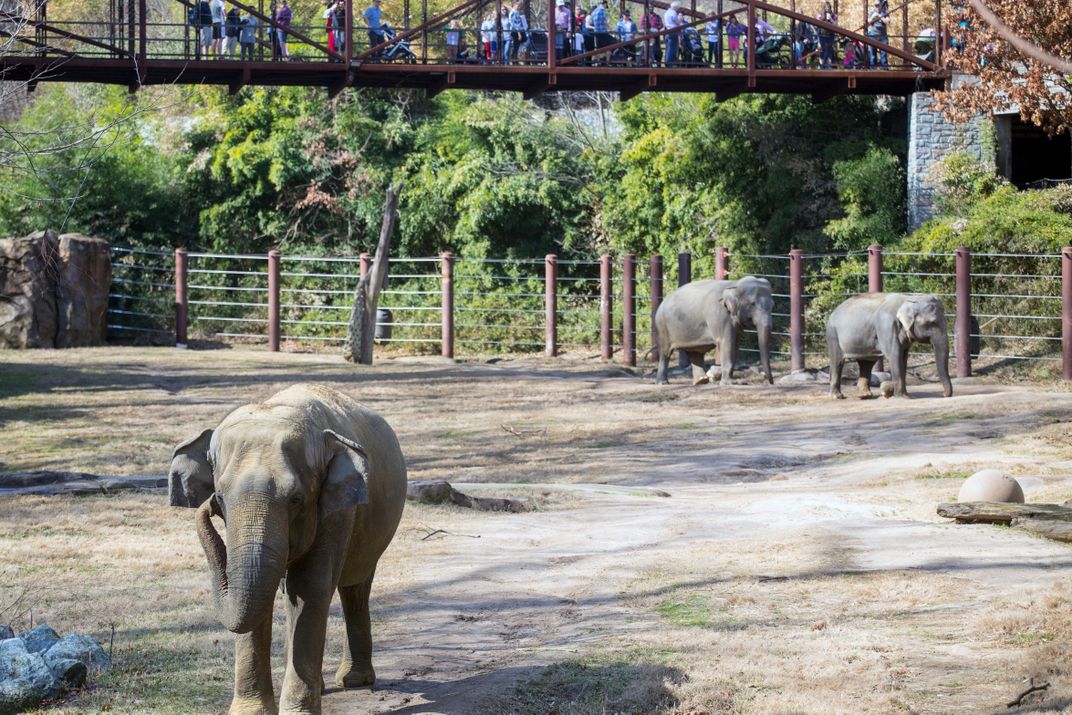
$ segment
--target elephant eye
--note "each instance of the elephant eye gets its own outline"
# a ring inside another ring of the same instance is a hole
[[[223,497],[220,492],[215,492],[210,498],[210,508],[213,515],[218,516],[226,522],[224,503]]]
[[[303,497],[299,494],[294,494],[290,499],[291,505],[297,507],[301,507],[303,503]]]

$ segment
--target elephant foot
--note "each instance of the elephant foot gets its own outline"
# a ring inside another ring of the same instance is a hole
[[[847,398],[845,396],[842,392],[839,391],[835,392],[831,392],[830,394],[830,398],[842,400]]]
[[[277,715],[278,711],[274,699],[266,700],[247,698],[234,698],[228,711],[228,715]]]
[[[369,666],[359,667],[355,666],[345,671],[340,670],[336,676],[336,685],[343,688],[355,688],[372,686],[375,682],[376,676],[374,669],[370,664]]]
[[[865,393],[863,392],[857,394],[858,399],[865,400],[875,399],[877,396],[869,391]]]
[[[708,376],[704,375],[704,376],[693,379],[693,386],[704,385],[702,384],[707,384],[711,381]]]
[[[657,378],[656,380],[656,384],[661,385],[668,385],[669,381],[665,378]]]

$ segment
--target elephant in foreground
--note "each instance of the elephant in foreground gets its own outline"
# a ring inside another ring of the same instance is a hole
[[[686,351],[691,363],[694,385],[705,381],[704,354],[717,346],[720,351],[721,385],[729,385],[736,358],[739,334],[744,328],[751,327],[757,331],[761,365],[769,383],[773,383],[769,355],[773,301],[769,281],[749,276],[736,280],[702,280],[689,283],[670,293],[660,305],[655,316],[658,358],[657,383],[666,385],[668,361],[674,349]]]
[[[286,665],[280,700],[282,712],[319,712],[323,685],[322,668],[328,612],[336,588],[340,594],[347,638],[335,683],[341,687],[369,686],[376,680],[371,658],[369,596],[378,560],[397,530],[405,502],[407,481],[404,459],[394,431],[382,417],[327,386],[297,385],[283,390],[262,403],[238,407],[219,424],[180,444],[174,451],[169,476],[170,504],[197,509],[196,528],[209,565],[215,609],[223,625],[235,634],[235,687],[230,713],[276,713],[270,659],[273,603],[277,586],[282,585],[287,616]],[[226,525],[226,539],[221,538],[211,520],[218,516]]]
[[[870,377],[874,364],[883,357],[891,373],[894,396],[906,396],[906,376],[909,351],[912,342],[930,343],[933,348],[938,374],[946,397],[952,396],[952,386],[948,371],[949,343],[946,319],[940,299],[930,294],[872,293],[851,297],[840,304],[830,315],[827,324],[827,339],[830,361],[830,396],[842,400],[841,373],[846,360],[856,360],[859,366],[858,397],[871,397]]]

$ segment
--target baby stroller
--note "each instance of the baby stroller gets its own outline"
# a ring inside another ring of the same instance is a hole
[[[682,36],[680,53],[681,63],[688,65],[700,65],[704,64],[704,50],[700,35],[696,28],[692,27],[688,27],[682,32]]]
[[[935,59],[935,50],[936,42],[935,31],[932,29],[923,30],[913,43],[913,48],[916,55],[923,60],[933,62]]]
[[[547,34],[545,30],[539,29],[535,29],[526,33],[526,38],[519,48],[518,53],[519,60],[524,64],[545,64],[547,60]]]
[[[416,60],[416,55],[411,49],[410,43],[406,40],[401,40],[390,45],[379,53],[378,59],[388,62],[398,60],[408,63],[414,63]],[[395,40],[396,32],[389,24],[385,23],[382,26],[382,30],[385,41]]]
[[[783,64],[786,64],[782,51],[788,43],[788,39],[786,35],[782,34],[772,35],[757,46],[755,62],[756,67],[763,67],[768,68]]]

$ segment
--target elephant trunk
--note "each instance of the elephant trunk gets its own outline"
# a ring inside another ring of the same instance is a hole
[[[760,355],[761,366],[769,384],[773,384],[773,379],[770,364],[770,356],[769,351],[772,323],[770,315],[766,314],[756,316],[755,324],[758,338],[758,347]]]
[[[211,500],[200,507],[197,514],[197,531],[208,562],[212,585],[214,607],[223,626],[234,633],[247,633],[270,616],[276,589],[286,570],[285,543],[282,552],[264,541],[266,528],[246,529],[240,524],[236,514],[231,516],[227,547],[211,522],[212,509]]]
[[[944,325],[940,329],[935,331],[931,338],[931,343],[934,350],[937,370],[940,382],[942,384],[945,397],[950,397],[953,393],[952,385],[949,374],[949,340]]]

